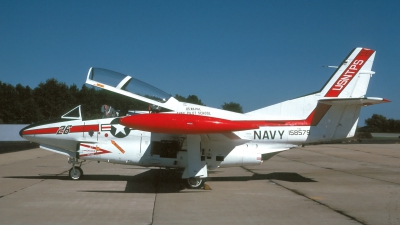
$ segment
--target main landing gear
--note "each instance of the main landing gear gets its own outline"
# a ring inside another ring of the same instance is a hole
[[[192,177],[187,179],[186,180],[186,187],[190,189],[200,189],[204,187],[205,182],[203,178],[196,177]]]
[[[81,165],[83,161],[79,162],[76,158],[69,158],[68,161],[69,164],[72,164],[72,168],[69,171],[69,175],[70,179],[74,180],[78,180],[82,178],[83,176],[83,170],[81,169]],[[79,166],[75,166],[75,164],[79,164]]]

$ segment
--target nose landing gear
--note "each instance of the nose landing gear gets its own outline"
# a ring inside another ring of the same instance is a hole
[[[83,175],[83,170],[79,167],[76,166],[72,167],[69,171],[69,177],[73,180],[77,180],[81,179]]]
[[[83,169],[82,171],[81,166],[83,162],[84,161],[79,162],[76,158],[69,158],[68,161],[69,164],[72,164],[72,168],[70,169],[68,174],[69,174],[70,179],[74,180],[78,180],[82,178],[83,176]],[[79,164],[79,166],[75,166],[75,164]]]

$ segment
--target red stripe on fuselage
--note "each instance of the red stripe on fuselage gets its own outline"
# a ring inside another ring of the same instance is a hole
[[[51,128],[43,128],[39,129],[25,130],[22,132],[22,135],[28,135],[45,134],[55,134],[59,129],[59,127],[53,127]]]
[[[304,120],[286,120],[268,121],[237,121],[241,123],[246,123],[255,125],[260,127],[263,126],[311,126],[314,115],[316,110],[313,110],[308,117]]]
[[[70,132],[74,133],[75,132],[84,132],[95,131],[99,131],[99,125],[97,124],[93,124],[95,125],[85,125],[73,126],[70,128]]]
[[[58,130],[59,130],[61,126],[59,127],[44,128],[36,129],[24,130],[22,133],[22,135],[29,135],[48,134],[56,134]],[[79,125],[70,127],[69,133],[89,132],[90,131],[99,131],[99,125],[97,124],[93,124],[91,125]]]
[[[325,97],[338,97],[343,90],[344,90],[354,77],[375,51],[370,49],[367,49],[363,48],[349,65],[335,82],[326,94]]]

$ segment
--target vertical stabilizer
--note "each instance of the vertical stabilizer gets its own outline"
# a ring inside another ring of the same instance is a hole
[[[375,73],[371,70],[375,55],[375,51],[367,48],[356,48],[350,52],[350,53],[336,70],[320,91],[314,93],[290,100],[279,103],[263,108],[247,113],[248,115],[259,116],[272,117],[274,116],[291,119],[302,119],[307,118],[310,114],[317,106],[318,101],[322,99],[345,98],[362,98],[365,96],[371,75]]]
[[[364,48],[355,48],[349,55],[342,63],[334,73],[331,78],[321,90],[321,96],[327,97],[354,98],[363,97],[366,93],[371,75],[375,73],[371,70],[372,66],[375,56],[375,51],[370,49]]]

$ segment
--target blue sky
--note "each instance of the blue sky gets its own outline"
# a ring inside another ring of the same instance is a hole
[[[354,47],[367,47],[377,51],[373,70],[377,72],[371,79],[367,96],[388,98],[392,103],[362,108],[359,125],[364,125],[364,120],[374,113],[381,114],[389,118],[400,119],[400,77],[400,1],[199,1],[49,1],[8,1],[2,0],[0,6],[0,81],[15,85],[19,83],[33,88],[52,77],[69,85],[74,83],[80,87],[84,84],[89,67],[101,67],[130,75],[153,85],[171,94],[196,95],[208,106],[219,107],[225,102],[233,101],[241,104],[246,112],[319,90],[335,70],[323,65],[338,65]]]

